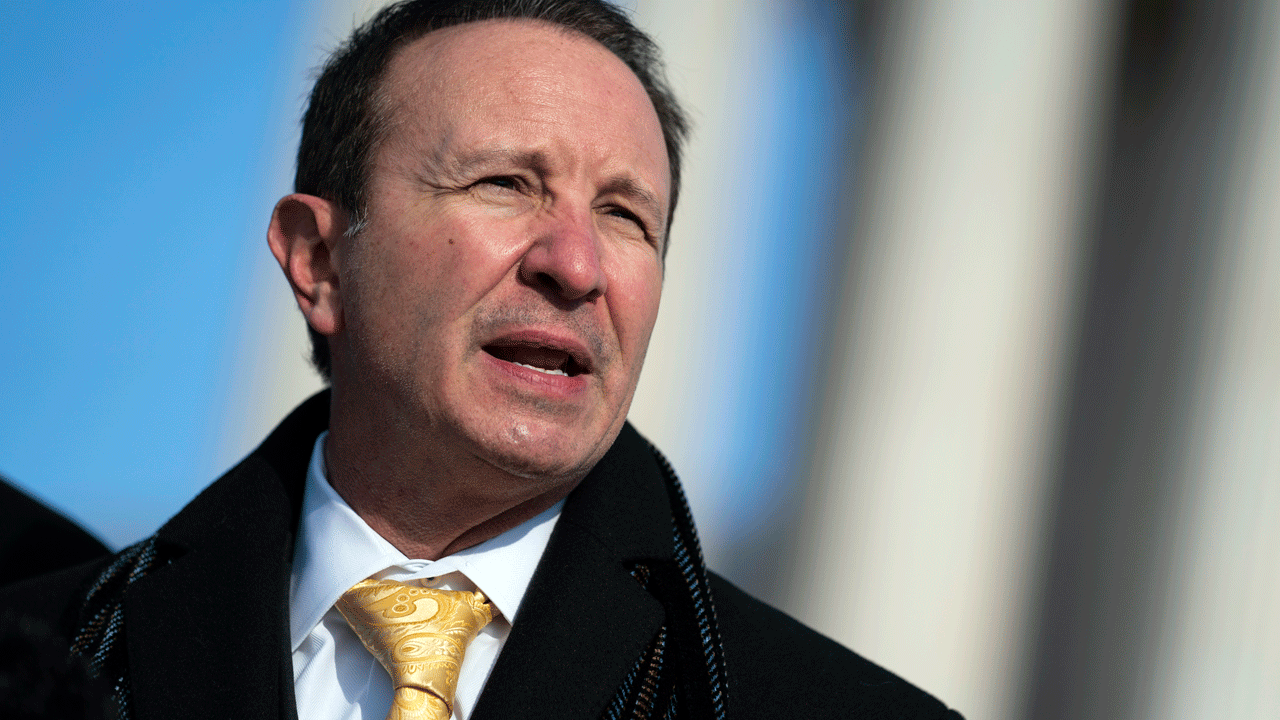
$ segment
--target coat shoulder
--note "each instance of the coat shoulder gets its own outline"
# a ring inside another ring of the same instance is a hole
[[[724,648],[730,717],[899,718],[960,720],[960,715],[921,689],[749,595],[716,574],[710,572],[710,583]]]

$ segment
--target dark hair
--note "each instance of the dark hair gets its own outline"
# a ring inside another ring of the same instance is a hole
[[[657,45],[617,8],[602,0],[403,0],[390,5],[353,32],[352,36],[328,58],[313,88],[303,120],[294,191],[326,198],[350,213],[352,228],[360,228],[365,217],[369,162],[374,149],[384,137],[387,125],[378,103],[381,80],[392,57],[401,48],[434,30],[465,23],[496,19],[530,19],[552,23],[595,40],[621,59],[639,79],[656,111],[663,132],[671,175],[668,229],[680,188],[681,148],[688,132],[688,121],[665,80]],[[312,362],[326,380],[331,380],[331,361],[327,339],[307,325],[312,347]]]

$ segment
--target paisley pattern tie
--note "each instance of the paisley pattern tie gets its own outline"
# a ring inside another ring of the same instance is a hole
[[[358,583],[344,594],[336,606],[367,648],[379,661],[391,676],[395,696],[386,720],[446,720],[450,718],[462,659],[467,645],[493,617],[493,608],[482,593],[431,589],[397,582],[367,579]]]

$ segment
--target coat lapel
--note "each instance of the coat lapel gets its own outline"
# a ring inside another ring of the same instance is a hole
[[[328,393],[316,396],[293,413],[251,456],[207,489],[157,533],[158,556],[169,561],[135,583],[126,597],[125,615],[135,718],[142,720],[166,718],[296,718],[288,634],[288,585],[294,536],[309,453],[315,437],[327,424]]]
[[[629,672],[664,623],[664,608],[629,572],[634,562],[662,562],[671,558],[671,514],[658,467],[644,440],[627,424],[609,452],[567,500],[565,508],[532,581],[512,631],[472,716],[473,720],[497,720],[510,717],[558,719],[600,717]]]

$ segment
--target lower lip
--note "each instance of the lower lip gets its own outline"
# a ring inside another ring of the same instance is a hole
[[[481,356],[490,367],[521,384],[531,388],[543,395],[561,396],[567,399],[584,392],[588,386],[587,374],[580,374],[575,376],[550,374],[503,360],[482,351]]]

